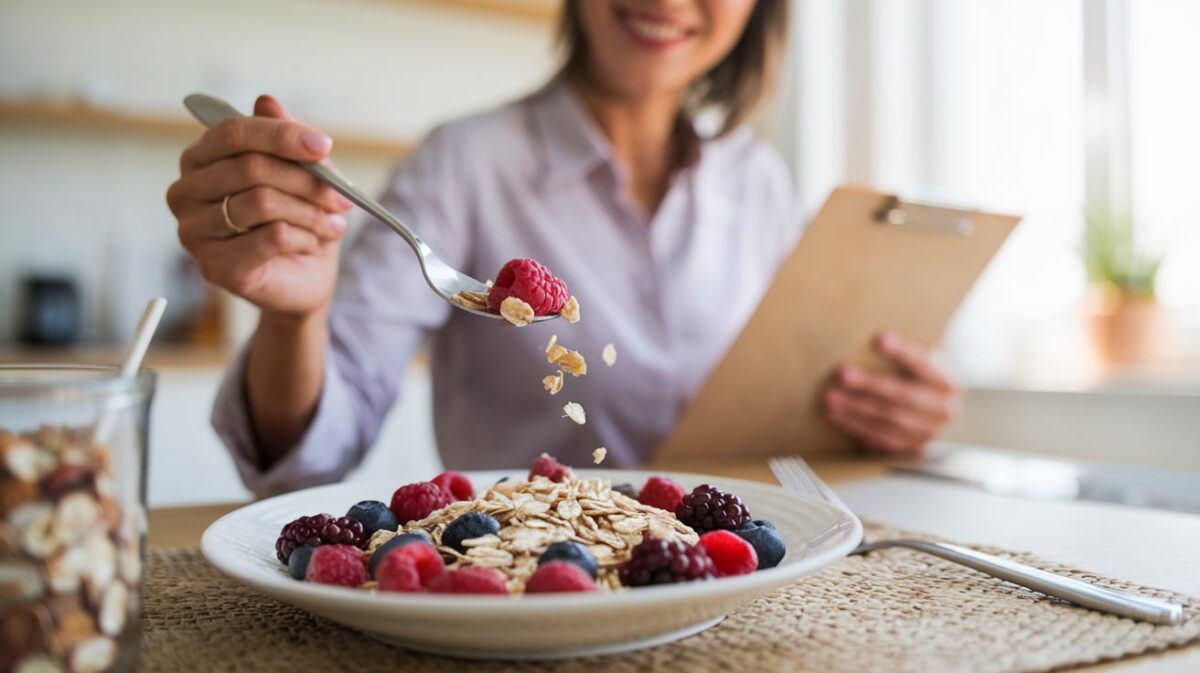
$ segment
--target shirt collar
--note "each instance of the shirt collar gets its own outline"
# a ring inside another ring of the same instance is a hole
[[[583,177],[600,165],[612,163],[611,148],[593,119],[587,112],[582,101],[565,78],[558,76],[529,98],[528,103],[534,131],[538,139],[544,163],[544,178],[551,183],[567,182]]]

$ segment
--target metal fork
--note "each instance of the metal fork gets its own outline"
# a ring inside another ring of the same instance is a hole
[[[325,164],[295,162],[302,168],[330,186],[400,235],[417,254],[425,280],[433,291],[455,307],[479,316],[503,320],[501,315],[468,307],[454,301],[453,297],[460,291],[486,294],[490,290],[484,283],[448,265],[409,227],[334,168]],[[202,123],[209,129],[230,118],[244,116],[235,108],[220,98],[198,93],[186,96],[183,105]],[[541,322],[557,318],[558,314],[534,317],[532,322]]]
[[[952,544],[911,539],[889,539],[861,543],[850,555],[859,555],[890,547],[902,547],[927,553],[971,568],[997,578],[1088,608],[1155,624],[1176,625],[1182,623],[1183,610],[1181,605],[1133,595],[1124,594],[1074,579]],[[849,511],[845,504],[812,470],[803,459],[795,457],[771,459],[770,464],[771,471],[784,488],[824,500],[837,507]]]

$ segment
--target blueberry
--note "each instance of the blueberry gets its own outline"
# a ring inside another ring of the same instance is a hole
[[[538,562],[539,566],[544,563],[555,561],[562,561],[574,564],[589,573],[594,580],[598,572],[598,566],[596,558],[586,549],[577,543],[570,541],[559,541],[551,544],[539,557]]]
[[[376,569],[378,565],[388,553],[407,544],[417,542],[431,544],[431,540],[428,535],[423,532],[413,532],[398,535],[376,549],[370,558],[368,568],[370,576],[374,578]]]
[[[398,521],[387,505],[379,501],[367,500],[358,503],[349,509],[346,516],[360,522],[363,526],[367,539],[378,530],[395,531],[399,526]]]
[[[288,562],[289,573],[295,580],[304,580],[308,564],[315,547],[311,545],[302,545],[294,550],[289,557]]]
[[[612,486],[612,490],[632,499],[637,500],[639,496],[638,490],[632,485],[628,483],[623,483]]]
[[[772,523],[766,520],[754,520],[745,523],[739,528],[733,531],[737,535],[749,543],[755,550],[759,560],[757,570],[776,567],[786,554],[786,545]]]
[[[441,543],[465,554],[466,549],[461,543],[466,540],[499,533],[500,525],[498,521],[492,517],[478,512],[469,512],[462,515],[447,525],[442,534]]]

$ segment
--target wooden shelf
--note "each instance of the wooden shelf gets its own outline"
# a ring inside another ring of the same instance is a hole
[[[468,10],[476,10],[542,23],[547,23],[554,20],[558,15],[561,0],[406,0],[436,5],[440,7],[455,7]]]
[[[13,345],[0,346],[0,364],[115,364],[121,362],[125,351],[119,346],[84,346],[44,347]],[[237,352],[231,347],[170,344],[152,346],[147,352],[145,366],[156,369],[223,369]]]
[[[0,123],[18,123],[36,125],[66,127],[98,131],[178,137],[184,139],[197,137],[202,129],[198,122],[182,115],[144,113],[90,105],[84,103],[62,104],[36,100],[0,98]],[[395,158],[402,156],[411,150],[413,145],[410,141],[392,137],[365,135],[333,129],[328,131],[335,141],[335,153],[340,152]]]

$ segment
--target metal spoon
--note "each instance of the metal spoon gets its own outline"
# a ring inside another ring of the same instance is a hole
[[[996,578],[1088,608],[1155,624],[1174,626],[1183,623],[1183,607],[1179,604],[1111,590],[1103,587],[953,544],[905,539],[892,539],[861,543],[850,555],[860,555],[891,547],[902,547],[930,554],[971,568]],[[832,489],[799,457],[783,457],[770,459],[770,470],[784,488],[821,499],[843,510],[850,511]]]
[[[332,167],[324,164],[295,162],[308,172],[327,184],[385,224],[402,237],[417,254],[425,280],[433,291],[456,308],[484,317],[503,320],[499,314],[467,307],[454,301],[453,297],[461,291],[487,294],[489,289],[484,283],[449,266],[410,228]],[[191,94],[184,98],[184,106],[206,127],[211,128],[229,118],[244,116],[224,100],[203,94]],[[536,316],[532,322],[542,322],[556,318],[558,314]]]

